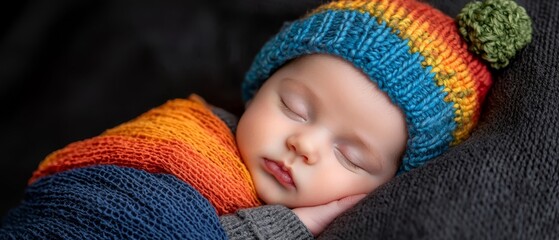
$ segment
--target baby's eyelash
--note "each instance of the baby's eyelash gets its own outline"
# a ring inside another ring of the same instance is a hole
[[[280,104],[283,109],[291,111],[291,110],[287,105],[281,97],[280,100],[281,104]]]
[[[358,169],[361,168],[346,158],[345,159],[346,163],[349,165],[351,165],[349,166],[354,169]]]
[[[341,157],[343,162],[348,165],[348,167],[354,170],[357,170],[362,168],[360,167],[351,161],[338,149],[336,147],[335,151],[337,156],[338,155],[340,159]]]
[[[297,113],[293,112],[294,111],[290,109],[284,101],[283,99],[280,99],[281,104],[280,104],[282,109],[290,112],[294,114],[295,114]]]
[[[300,121],[306,121],[306,119],[299,114],[294,111],[287,105],[283,99],[284,98],[280,98],[281,106],[282,110],[287,111],[287,114],[291,116],[290,117]]]

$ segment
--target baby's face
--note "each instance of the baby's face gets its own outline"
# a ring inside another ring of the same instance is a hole
[[[406,123],[403,115],[399,108],[392,104],[387,95],[379,90],[366,76],[347,62],[329,55],[310,55],[298,59],[284,66],[271,76],[260,89],[248,106],[238,125],[236,138],[243,159],[252,175],[259,197],[268,204],[282,204],[288,207],[316,206],[351,195],[370,192],[395,176],[407,139]]]

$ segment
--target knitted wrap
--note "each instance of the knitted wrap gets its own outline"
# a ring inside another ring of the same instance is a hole
[[[19,206],[11,210],[3,220],[0,236],[15,239],[227,239],[226,235],[220,224],[218,215],[234,212],[238,209],[254,207],[260,205],[255,189],[247,169],[241,160],[231,131],[198,96],[193,95],[188,99],[175,99],[153,109],[130,121],[108,130],[98,136],[73,143],[48,155],[33,174],[25,191],[25,197]]]
[[[170,174],[155,174],[132,168],[109,165],[97,165],[89,167],[76,168],[40,178],[26,188],[24,201],[5,216],[0,229],[0,239],[198,239],[227,239],[212,205],[196,190]]]
[[[184,99],[171,100],[161,106],[153,109],[130,121],[108,130],[96,137],[72,143],[67,146],[48,155],[35,172],[29,182],[32,186],[40,178],[73,169],[101,165],[113,165],[132,168],[152,173],[161,173],[171,175],[192,186],[206,198],[215,208],[219,215],[233,212],[240,208],[247,208],[260,205],[256,192],[248,171],[243,163],[237,150],[235,140],[229,128],[217,117],[206,106],[202,99],[196,96],[191,96],[188,100]]]
[[[322,53],[338,56],[351,63],[367,75],[402,110],[406,117],[408,136],[407,147],[398,173],[405,172],[422,165],[428,160],[438,156],[452,146],[461,142],[467,138],[478,121],[482,103],[492,83],[490,71],[481,58],[468,51],[468,45],[461,37],[455,21],[448,16],[428,5],[414,0],[380,0],[364,1],[334,1],[321,6],[300,19],[284,25],[280,32],[266,43],[256,57],[242,84],[244,101],[250,100],[263,83],[267,79],[280,67],[290,60],[308,54]]]

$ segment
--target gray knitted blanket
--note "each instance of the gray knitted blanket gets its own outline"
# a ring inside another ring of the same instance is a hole
[[[423,167],[402,175],[369,196],[356,207],[339,218],[321,235],[322,239],[559,239],[559,75],[559,1],[553,0],[516,1],[524,6],[533,19],[534,35],[533,41],[507,69],[495,73],[495,81],[478,127],[470,139]]]

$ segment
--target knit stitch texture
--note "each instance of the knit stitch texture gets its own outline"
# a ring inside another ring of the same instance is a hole
[[[201,98],[194,95],[187,100],[183,99],[171,100],[161,106],[155,108],[128,122],[106,131],[98,136],[71,144],[47,156],[34,173],[30,181],[30,185],[42,177],[76,168],[100,165],[114,165],[138,169],[153,173],[163,173],[172,175],[191,185],[210,201],[220,215],[230,213],[240,208],[246,208],[260,205],[249,173],[241,159],[237,149],[234,137],[230,130],[205,104]]]
[[[213,208],[208,201],[193,188],[170,174],[154,174],[131,168],[108,165],[98,165],[84,168],[78,168],[43,177],[36,181],[27,188],[25,199],[18,207],[11,210],[4,220],[0,233],[0,239],[227,239]]]
[[[408,136],[407,145],[399,171],[401,173],[423,165],[429,160],[441,154],[451,147],[467,139],[477,123],[485,96],[492,83],[492,78],[488,68],[479,57],[468,51],[468,44],[461,38],[455,20],[423,2],[413,0],[372,0],[368,1],[333,1],[321,6],[306,16],[285,25],[278,34],[269,40],[257,55],[243,82],[243,94],[245,101],[251,99],[258,89],[277,69],[290,60],[304,55],[322,53],[341,57],[363,72],[370,80],[378,85],[403,112],[406,117]]]
[[[534,22],[534,39],[507,68],[497,73],[493,87],[488,96],[488,102],[477,129],[468,140],[432,161],[423,167],[399,176],[370,195],[354,208],[336,220],[321,235],[321,239],[505,239],[557,239],[559,232],[559,110],[559,2],[554,0],[517,1],[524,6]]]

